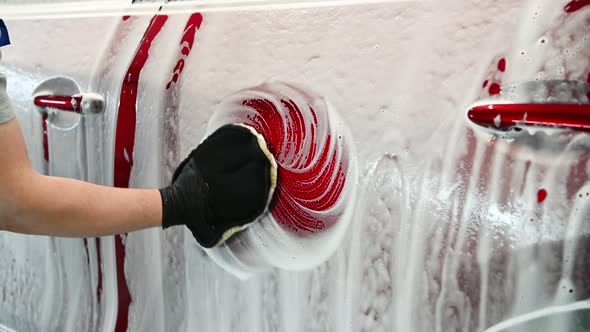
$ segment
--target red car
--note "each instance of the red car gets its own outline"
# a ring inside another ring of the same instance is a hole
[[[553,331],[590,331],[590,35],[590,0],[477,1],[309,0],[191,0],[178,2],[84,1],[56,4],[22,3],[0,4],[0,17],[5,22],[12,44],[3,48],[0,69],[9,78],[9,92],[25,135],[31,161],[39,172],[120,187],[161,187],[168,183],[177,164],[207,133],[227,122],[247,122],[264,135],[279,165],[279,185],[265,217],[221,246],[204,252],[184,229],[144,231],[97,239],[60,239],[0,233],[0,331]]]

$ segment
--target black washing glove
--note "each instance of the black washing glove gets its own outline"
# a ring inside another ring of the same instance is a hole
[[[178,225],[186,225],[202,247],[209,248],[221,244],[233,234],[243,229],[264,213],[276,184],[276,162],[268,150],[263,138],[250,127],[232,124],[221,127],[201,143],[177,168],[170,186],[160,190],[163,207],[163,228]]]

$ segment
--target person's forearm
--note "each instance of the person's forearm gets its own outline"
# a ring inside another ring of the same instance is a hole
[[[33,172],[21,184],[20,188],[14,188],[14,201],[10,202],[12,212],[6,219],[5,226],[6,230],[15,232],[32,234],[73,237],[89,237],[109,235],[133,231],[153,227],[161,226],[162,212],[161,198],[157,189],[124,189],[100,186],[72,179],[44,176]]]

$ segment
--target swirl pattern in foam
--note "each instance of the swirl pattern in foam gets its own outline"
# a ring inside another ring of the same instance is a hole
[[[336,223],[342,214],[344,207],[341,197],[347,183],[346,177],[349,170],[350,149],[347,136],[342,134],[342,123],[334,124],[329,105],[323,99],[288,84],[266,84],[252,89],[244,90],[227,100],[217,112],[209,125],[210,131],[227,122],[240,122],[254,127],[266,139],[270,152],[275,156],[278,166],[278,186],[270,205],[270,209],[275,220],[291,230],[301,234],[322,230]]]
[[[228,241],[222,247],[207,251],[209,256],[224,268],[242,276],[271,267],[294,269],[308,268],[323,262],[338,246],[352,217],[356,200],[357,172],[350,132],[330,105],[325,99],[302,88],[286,83],[273,82],[237,92],[224,100],[209,121],[208,134],[227,123],[241,123],[254,127],[265,139],[270,151],[276,159],[278,170],[277,186],[269,206],[269,212],[245,231]]]

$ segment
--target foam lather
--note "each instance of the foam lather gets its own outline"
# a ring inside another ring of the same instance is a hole
[[[242,278],[273,267],[295,270],[306,269],[325,261],[338,246],[353,216],[357,195],[358,173],[352,136],[346,125],[330,102],[320,94],[306,87],[284,82],[271,82],[239,91],[225,98],[215,111],[208,124],[208,133],[227,123],[240,123],[246,125],[264,140],[268,149],[265,153],[274,155],[277,168],[277,185],[266,213],[243,232],[211,250],[207,250],[208,255],[223,268]]]

